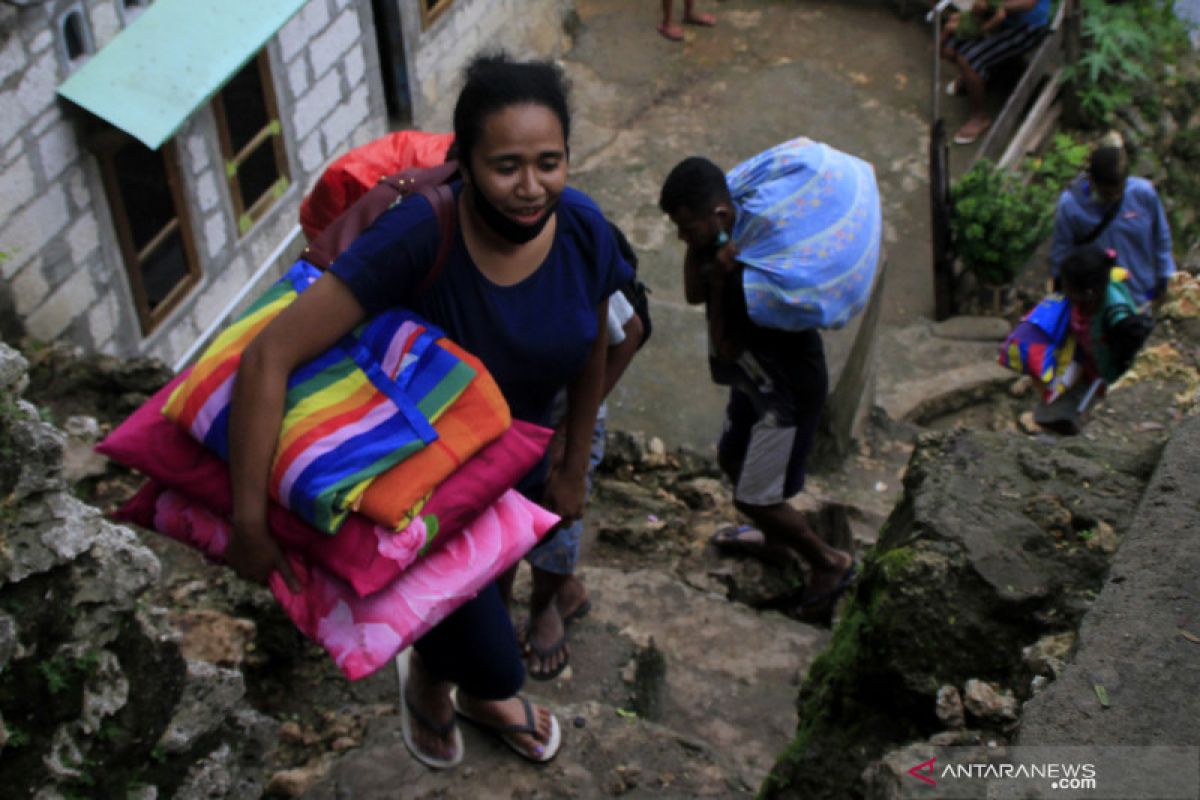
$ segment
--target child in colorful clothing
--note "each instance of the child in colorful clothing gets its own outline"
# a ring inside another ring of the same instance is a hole
[[[1052,403],[1039,405],[1035,410],[1035,422],[1048,429],[1067,434],[1078,433],[1080,415],[1088,394],[1116,381],[1127,369],[1150,332],[1150,318],[1138,313],[1136,300],[1123,278],[1114,277],[1115,253],[1094,243],[1077,247],[1061,264],[1061,273],[1064,293],[1070,304],[1069,332],[1075,341],[1075,361],[1083,373],[1074,387]]]

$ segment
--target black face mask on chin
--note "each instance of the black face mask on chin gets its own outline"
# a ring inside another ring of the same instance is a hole
[[[535,238],[543,229],[554,213],[558,201],[549,206],[538,221],[529,225],[517,223],[503,213],[484,196],[474,185],[470,183],[471,198],[475,209],[486,225],[502,238],[514,244],[524,244]]]

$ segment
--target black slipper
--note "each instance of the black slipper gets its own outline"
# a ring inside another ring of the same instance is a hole
[[[765,537],[760,530],[751,525],[728,525],[719,529],[710,537],[709,542],[719,551],[732,554],[742,554],[760,556],[767,552],[768,548]]]
[[[567,635],[565,631],[563,635],[549,647],[543,648],[533,643],[532,639],[526,639],[527,655],[531,653],[543,662],[547,661],[552,657],[561,652],[567,641]],[[563,672],[571,661],[568,654],[559,665],[551,670],[541,671],[536,671],[531,667],[527,667],[527,672],[530,678],[540,681],[547,681],[552,680]]]

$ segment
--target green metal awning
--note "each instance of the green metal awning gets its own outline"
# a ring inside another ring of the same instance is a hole
[[[156,0],[125,29],[59,86],[58,93],[143,142],[150,149],[157,150],[248,61],[253,58],[286,21],[296,13],[307,0]]]

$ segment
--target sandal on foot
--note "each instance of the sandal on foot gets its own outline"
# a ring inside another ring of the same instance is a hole
[[[464,748],[461,730],[453,719],[447,723],[438,723],[429,718],[412,704],[406,692],[410,668],[411,648],[407,648],[396,657],[400,697],[402,737],[405,745],[414,758],[423,764],[433,769],[448,769],[460,764],[464,755]],[[412,735],[412,725],[413,721],[442,738],[451,737],[455,752],[448,759],[430,755],[418,749]]]
[[[990,128],[991,122],[990,120],[978,128],[978,130],[967,130],[969,122],[963,125],[955,135],[953,139],[954,143],[960,145],[968,145],[973,143],[984,133]]]
[[[478,719],[465,712],[459,703],[457,689],[451,692],[451,700],[456,713],[464,719],[497,736],[511,749],[523,758],[535,764],[546,764],[557,755],[562,743],[561,729],[557,719],[552,713],[550,717],[551,728],[548,741],[542,746],[542,753],[538,756],[532,755],[515,740],[515,735],[523,734],[528,735],[538,741],[538,735],[535,715],[531,704],[525,697],[518,697],[522,703],[526,721],[522,724],[506,725],[498,725]]]
[[[681,29],[676,27],[660,25],[656,26],[656,28],[661,35],[668,40],[678,42],[683,40],[684,35]]]
[[[711,27],[715,26],[717,21],[715,15],[704,13],[700,13],[683,19],[684,24],[703,27]]]
[[[760,530],[751,525],[727,525],[718,530],[710,537],[709,542],[719,551],[732,554],[741,554],[761,556],[766,552],[767,548],[765,537]]]
[[[585,598],[574,610],[567,614],[562,616],[562,620],[564,627],[575,621],[583,618],[590,612],[591,606],[590,598]]]
[[[539,660],[544,663],[563,650],[567,641],[567,635],[565,631],[561,637],[549,647],[543,648],[535,644],[529,636],[527,628],[526,649],[526,655],[536,655]],[[564,659],[557,667],[543,671],[536,671],[531,667],[527,667],[527,672],[530,678],[540,681],[550,681],[560,675],[570,663],[569,655],[565,655]]]

